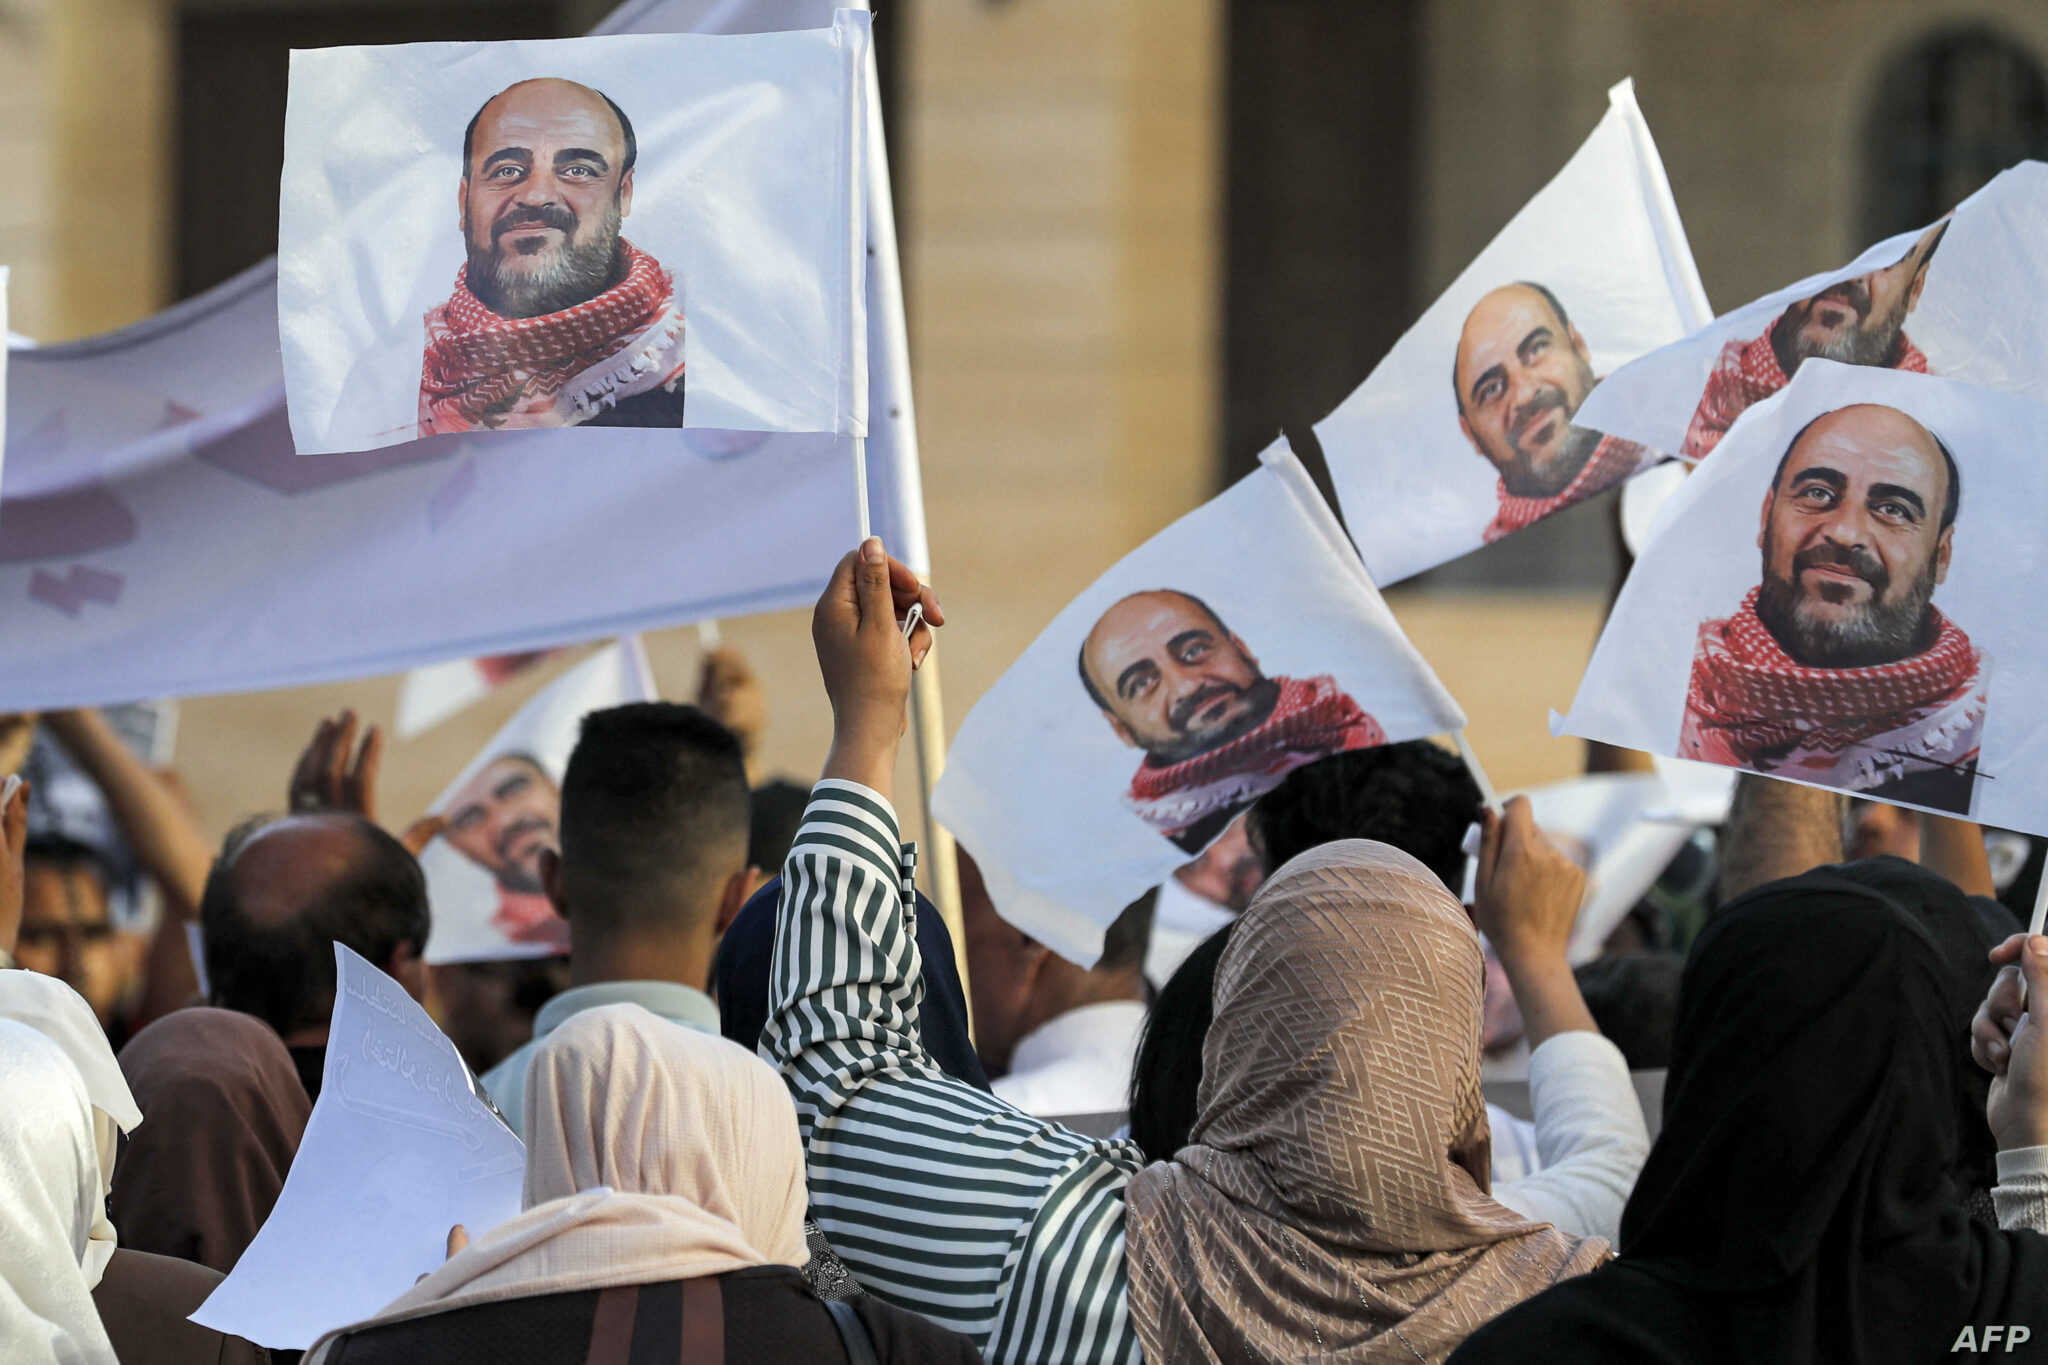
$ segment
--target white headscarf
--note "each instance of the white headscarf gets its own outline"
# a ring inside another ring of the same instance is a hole
[[[801,1141],[792,1100],[782,1079],[754,1054],[732,1042],[663,1020],[637,1005],[622,1004],[581,1011],[548,1035],[532,1059],[526,1092],[529,1147],[525,1188],[526,1211],[459,1253],[374,1317],[345,1332],[476,1304],[608,1286],[659,1283],[767,1264],[801,1266],[810,1258],[801,1227],[807,1201]],[[322,1339],[305,1359],[318,1365],[338,1333]]]
[[[105,1212],[118,1146],[118,1134],[132,1131],[143,1118],[91,1006],[65,982],[26,969],[0,970],[0,1020],[11,1019],[36,1030],[55,1043],[82,1080],[92,1111],[92,1127],[102,1185],[98,1192],[86,1270],[88,1288],[97,1285],[116,1246],[116,1232]]]
[[[0,1018],[0,1172],[0,1342],[10,1365],[115,1365],[115,1354],[96,1310],[84,1269],[90,1254],[89,1234],[97,1211],[103,1207],[103,1177],[93,1139],[93,1114],[82,1080],[56,1043],[28,1025]]]

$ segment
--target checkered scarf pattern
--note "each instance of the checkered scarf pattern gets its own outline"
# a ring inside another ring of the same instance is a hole
[[[449,301],[427,313],[421,390],[422,423],[438,433],[491,425],[521,401],[553,399],[571,379],[624,349],[659,318],[672,302],[672,278],[654,257],[621,240],[629,266],[619,283],[584,302],[557,312],[529,318],[507,318],[492,311],[469,290],[465,263]]]
[[[1738,755],[1764,754],[1793,747],[1838,754],[1873,737],[1903,727],[1960,699],[1974,684],[1982,665],[1981,655],[1963,631],[1930,606],[1939,629],[1935,643],[1924,652],[1890,664],[1844,669],[1811,668],[1793,661],[1755,612],[1759,589],[1752,589],[1735,615],[1703,626],[1690,684],[1688,708],[1702,726],[1722,731]]]
[[[1488,545],[1608,488],[1634,474],[1648,459],[1650,452],[1640,444],[1605,435],[1566,489],[1547,497],[1523,497],[1510,494],[1502,482],[1497,489],[1500,510],[1482,535]]]
[[[1732,340],[1725,344],[1711,373],[1679,453],[1694,461],[1711,452],[1739,415],[1751,405],[1782,390],[1790,381],[1778,360],[1771,338],[1776,325],[1750,341]],[[1902,331],[1899,338],[1900,354],[1892,369],[1929,374],[1927,358]]]
[[[1125,802],[1146,821],[1170,836],[1220,810],[1233,808],[1268,792],[1291,770],[1336,752],[1385,744],[1386,735],[1375,719],[1339,688],[1330,675],[1306,679],[1276,678],[1281,690],[1273,712],[1260,726],[1217,748],[1171,765],[1141,764],[1133,779]]]

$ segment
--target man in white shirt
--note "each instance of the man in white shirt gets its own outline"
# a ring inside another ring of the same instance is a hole
[[[1147,1013],[1144,966],[1153,910],[1151,892],[1127,909],[1106,931],[1102,958],[1090,969],[1070,963],[1000,918],[974,860],[963,848],[958,854],[975,1048],[992,1079],[991,1088],[997,1096],[1034,1116],[1056,1118],[1118,1114],[1127,1108],[1131,1070]]]
[[[559,823],[561,849],[542,851],[537,869],[547,896],[569,925],[572,986],[551,999],[537,1014],[531,1041],[481,1078],[506,1119],[523,1136],[526,1074],[536,1042],[578,1012],[607,1004],[634,1003],[676,1023],[718,1034],[719,1010],[706,991],[719,938],[740,910],[753,883],[748,865],[749,791],[740,744],[734,735],[695,707],[655,702],[615,707],[586,715],[562,781]]]

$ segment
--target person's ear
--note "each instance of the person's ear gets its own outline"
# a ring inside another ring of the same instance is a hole
[[[1573,323],[1568,330],[1569,342],[1580,360],[1590,365],[1590,350],[1577,325]]]
[[[1125,746],[1135,748],[1140,747],[1133,731],[1111,711],[1104,709],[1102,713],[1109,723],[1113,731]]]
[[[1476,452],[1490,459],[1474,433],[1468,420],[1461,407],[1458,420],[1460,430]]]
[[[551,848],[542,848],[538,854],[537,871],[544,894],[557,914],[566,921],[571,917],[565,889],[561,857],[558,850]]]
[[[1905,309],[1909,314],[1915,310],[1925,284],[1927,271],[1932,261],[1923,259],[1916,269],[1905,303]]]
[[[468,175],[464,174],[459,180],[457,197],[458,219],[458,228],[467,244],[469,235],[468,228],[468,195],[470,184]]]
[[[729,877],[721,893],[716,913],[715,924],[717,935],[724,936],[753,892],[763,880],[758,869],[747,867]]]
[[[1952,555],[1952,546],[1954,527],[1952,524],[1940,530],[1934,560],[1934,581],[1938,584],[1945,582]]]
[[[1759,529],[1756,542],[1757,547],[1761,550],[1766,548],[1770,521],[1776,494],[1775,485],[1767,489],[1762,502],[1760,512]]]
[[[419,945],[408,939],[403,941],[393,950],[388,961],[382,965],[384,971],[396,981],[414,1001],[424,1004],[427,996],[427,968]]]
[[[617,197],[621,218],[630,215],[632,205],[634,182],[634,169],[628,169],[622,176]]]

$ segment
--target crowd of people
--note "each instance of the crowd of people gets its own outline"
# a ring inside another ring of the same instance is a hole
[[[721,682],[692,705],[643,701],[590,713],[561,778],[559,819],[536,881],[569,934],[566,958],[427,966],[432,909],[417,857],[439,823],[388,831],[376,818],[379,737],[350,715],[324,721],[283,787],[288,814],[247,820],[212,849],[183,793],[92,711],[0,720],[0,773],[30,776],[0,811],[0,1359],[142,1365],[291,1358],[189,1321],[275,1207],[320,1094],[342,943],[427,1005],[526,1148],[522,1212],[498,1228],[450,1228],[445,1259],[375,1315],[314,1342],[308,1361],[753,1362],[1838,1361],[2048,1355],[2048,1052],[2024,1005],[2048,984],[2048,939],[2026,937],[1994,878],[1983,830],[1750,776],[1716,837],[1695,840],[1589,964],[1567,952],[1587,876],[1521,797],[1492,809],[1457,756],[1426,740],[1348,751],[1295,770],[1176,880],[1125,909],[1093,964],[1070,963],[1001,917],[969,849],[960,853],[965,975],[896,818],[894,779],[912,676],[946,620],[935,594],[870,540],[842,561],[815,609],[813,635],[835,725],[818,783],[758,782],[747,761],[759,709]],[[98,795],[103,840],[31,811],[41,746],[53,744]],[[115,907],[131,882],[157,903],[152,931]],[[1527,1083],[1524,1105],[1488,1083],[1508,1074]],[[1638,1098],[1645,1073],[1663,1077],[1661,1106]]]

